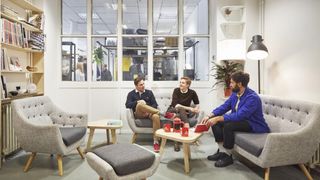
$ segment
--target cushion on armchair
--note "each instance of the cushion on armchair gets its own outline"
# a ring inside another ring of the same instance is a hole
[[[237,145],[251,154],[257,157],[260,155],[264,147],[268,134],[269,133],[263,133],[259,134],[255,133],[243,133],[237,132],[235,135],[235,144],[237,144]]]
[[[61,133],[64,144],[67,146],[71,145],[79,140],[85,135],[86,131],[86,127],[60,127],[59,129]]]
[[[150,168],[154,162],[156,156],[152,153],[135,145],[129,144],[114,144],[95,149],[93,152],[95,154],[112,166],[117,175],[122,176],[130,174]]]

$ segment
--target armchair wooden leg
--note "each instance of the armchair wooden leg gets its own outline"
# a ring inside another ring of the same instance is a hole
[[[62,155],[58,154],[57,157],[58,165],[59,175],[62,176],[63,174],[63,168],[62,159]]]
[[[99,180],[103,180],[103,178],[101,177],[99,177]]]
[[[27,172],[29,170],[30,166],[32,163],[32,162],[34,159],[36,155],[35,151],[34,153],[33,151],[31,155],[30,155],[24,168],[24,172]]]
[[[82,151],[79,146],[77,149],[77,150],[82,159],[85,159]]]
[[[310,174],[306,168],[304,164],[299,164],[300,169],[304,172],[305,176],[309,179],[307,180],[313,180],[312,176]]]
[[[265,180],[269,180],[270,171],[270,167],[268,168],[266,168],[265,171],[265,177],[264,178]]]
[[[132,137],[132,141],[131,142],[132,144],[135,143],[137,137],[137,133],[134,133]]]

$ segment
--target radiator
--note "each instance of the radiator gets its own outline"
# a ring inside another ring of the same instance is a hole
[[[316,165],[320,165],[320,144],[319,144],[317,149],[310,162],[311,167],[314,167]]]
[[[2,140],[1,138],[2,144],[1,151],[2,157],[6,156],[19,149],[19,145],[17,141],[17,137],[14,134],[13,124],[12,119],[12,115],[11,104],[9,103],[3,103],[1,106],[1,124]]]

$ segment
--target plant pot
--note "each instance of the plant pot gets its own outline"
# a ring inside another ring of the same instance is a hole
[[[224,96],[226,97],[230,97],[232,93],[232,89],[230,88],[225,88],[224,91]]]

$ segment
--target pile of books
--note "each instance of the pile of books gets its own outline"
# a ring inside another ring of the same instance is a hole
[[[30,38],[30,31],[27,30],[19,23],[12,22],[6,19],[2,18],[1,21],[1,28],[3,29],[2,33],[2,37],[1,42],[4,43],[9,44],[20,47],[25,48],[29,47],[28,46],[28,41]]]
[[[36,50],[44,50],[44,45],[45,45],[44,41],[45,35],[40,33],[31,32],[29,43],[29,47]]]

